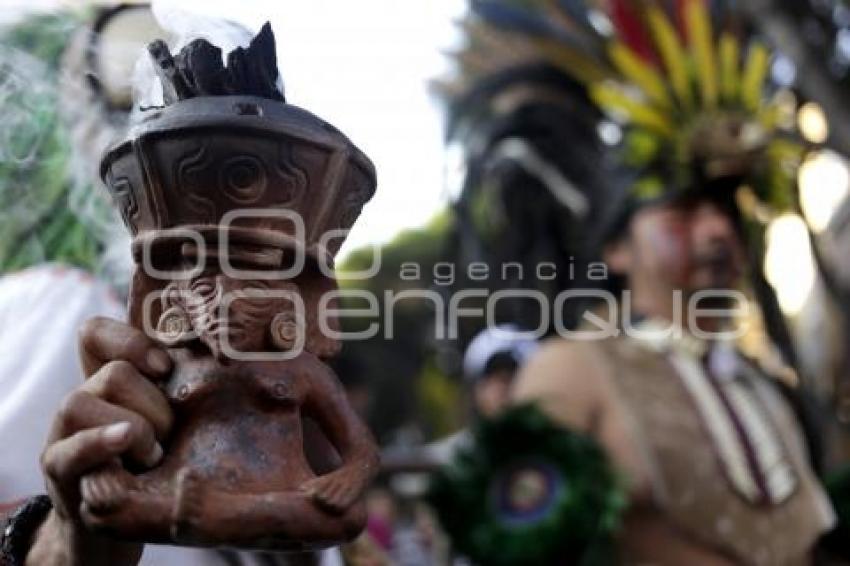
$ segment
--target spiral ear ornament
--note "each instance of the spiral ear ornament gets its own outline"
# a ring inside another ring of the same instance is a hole
[[[272,341],[275,347],[282,351],[286,351],[291,350],[297,343],[300,335],[302,337],[305,330],[303,321],[292,312],[284,312],[276,315],[270,323],[270,332]]]
[[[190,339],[192,335],[192,330],[190,322],[185,312],[180,307],[173,307],[163,312],[156,327],[157,338],[167,346],[172,346]]]

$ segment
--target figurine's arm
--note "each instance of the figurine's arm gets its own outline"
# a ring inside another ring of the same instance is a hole
[[[342,458],[342,466],[335,471],[305,483],[302,487],[320,503],[334,510],[343,511],[353,504],[377,472],[379,465],[378,450],[370,432],[349,404],[344,389],[334,374],[326,366],[321,366],[321,370],[312,375],[304,406],[305,412],[314,418]]]

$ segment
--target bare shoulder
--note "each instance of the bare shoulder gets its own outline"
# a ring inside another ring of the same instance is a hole
[[[591,344],[584,342],[573,342],[559,338],[547,340],[538,350],[520,371],[516,384],[516,395],[528,394],[541,389],[547,391],[581,388],[587,388],[587,380],[583,377],[589,372],[593,373],[599,371],[595,362]]]
[[[522,369],[514,385],[513,398],[516,403],[534,402],[551,418],[562,425],[584,431],[589,431],[595,416],[603,404],[605,372],[599,361],[599,354],[594,343],[569,341],[562,339],[553,339],[544,343],[538,351]]]

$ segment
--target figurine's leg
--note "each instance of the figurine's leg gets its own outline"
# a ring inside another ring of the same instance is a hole
[[[167,542],[170,538],[169,528],[174,499],[165,493],[149,488],[143,480],[130,474],[117,464],[86,475],[81,482],[81,492],[84,504],[81,512],[84,520],[90,528],[128,539],[143,538],[151,542]]]
[[[230,493],[204,487],[199,477],[192,472],[186,471],[180,474],[177,486],[177,502],[174,513],[173,539],[184,544],[221,544],[278,550],[295,550],[328,546],[353,539],[363,530],[366,520],[365,510],[362,504],[356,504],[343,513],[335,514],[320,509],[307,494],[297,490],[264,494]]]

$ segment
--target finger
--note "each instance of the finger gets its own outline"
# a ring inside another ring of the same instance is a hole
[[[112,404],[119,406],[138,414],[153,426],[157,439],[163,440],[167,435],[173,423],[173,412],[164,394],[148,379],[139,372],[131,363],[124,361],[112,361],[105,365],[86,381],[81,389]]]
[[[330,503],[335,504],[339,498],[340,491],[344,488],[341,482],[337,481],[329,483],[325,491],[325,499]]]
[[[93,507],[98,508],[106,498],[103,482],[100,480],[103,479],[89,476],[84,476],[81,482],[81,495],[84,502]]]
[[[334,486],[333,482],[322,481],[322,482],[315,481],[314,485],[309,486],[307,493],[316,503],[330,510],[336,510],[336,505],[333,497],[332,496],[332,491]]]
[[[330,509],[336,511],[339,507],[336,499],[326,494],[322,499],[325,506]]]
[[[95,486],[93,485],[94,481],[92,477],[86,476],[81,480],[80,485],[80,494],[82,499],[90,502],[98,500],[98,495],[96,492]]]
[[[98,514],[115,509],[127,500],[127,489],[118,475],[126,472],[122,469],[111,469],[105,468],[91,474],[84,476],[81,482],[81,493],[83,502],[87,505],[90,510],[94,511]]]
[[[350,507],[358,498],[359,495],[355,489],[350,488],[345,490],[344,490],[340,497],[340,506],[346,509]]]
[[[300,490],[311,496],[315,496],[317,491],[316,486],[320,478],[314,478],[305,482],[300,486]]]
[[[349,507],[352,501],[352,490],[344,487],[335,493],[333,503],[338,509],[343,510]]]
[[[331,511],[338,512],[344,510],[344,508],[338,498],[334,497],[325,497],[323,501],[325,506]]]
[[[79,349],[84,372],[87,377],[91,376],[107,363],[114,360],[126,360],[151,379],[160,379],[166,377],[172,366],[172,361],[166,352],[154,341],[141,331],[122,322],[102,317],[97,317],[87,321],[80,330]]]
[[[80,388],[66,397],[56,415],[49,436],[49,445],[82,431],[125,421],[130,423],[130,440],[127,450],[127,455],[136,462],[147,467],[152,467],[161,459],[162,449],[156,438],[152,425],[137,413],[107,402]]]
[[[72,495],[79,497],[76,492],[80,477],[86,472],[106,464],[128,449],[132,441],[132,424],[128,422],[118,422],[111,425],[79,431],[71,436],[50,445],[42,455],[42,466],[45,476],[54,482],[62,491],[64,496]]]
[[[97,500],[102,501],[106,499],[107,491],[108,472],[106,470],[109,468],[104,467],[83,476],[81,482],[81,486],[85,488],[85,484],[89,484],[91,493]],[[84,500],[87,500],[86,494],[83,489],[82,495]]]

